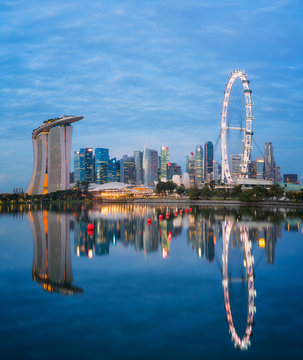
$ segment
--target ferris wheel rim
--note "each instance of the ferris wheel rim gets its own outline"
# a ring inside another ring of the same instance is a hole
[[[252,125],[253,119],[252,108],[253,104],[251,100],[251,94],[252,92],[249,86],[249,81],[246,74],[243,70],[234,70],[230,76],[226,85],[223,99],[221,115],[221,143],[222,177],[223,182],[225,178],[228,183],[233,183],[234,179],[232,178],[231,173],[229,168],[227,146],[226,138],[227,124],[227,118],[230,95],[233,86],[236,79],[239,78],[241,81],[244,95],[245,105],[245,123],[243,145],[241,165],[241,172],[240,177],[243,178],[248,177],[248,165],[250,162],[250,158],[252,146]]]

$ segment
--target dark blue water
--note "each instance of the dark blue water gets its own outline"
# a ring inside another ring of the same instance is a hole
[[[193,208],[187,212],[181,207],[160,208],[143,206],[100,205],[93,207],[78,207],[61,210],[42,209],[17,211],[3,208],[0,213],[0,359],[76,359],[80,358],[97,359],[183,359],[256,358],[297,359],[303,356],[302,330],[303,326],[303,256],[302,211]],[[233,324],[236,332],[242,340],[248,325],[248,278],[244,264],[247,260],[244,249],[245,244],[250,243],[253,257],[254,287],[256,291],[252,330],[246,350],[236,347],[229,331],[222,286],[223,266],[222,257],[223,247],[228,243],[227,281]],[[87,231],[87,223],[94,223],[94,231]],[[164,215],[163,221],[158,220],[159,213]],[[151,217],[151,225],[147,224],[147,217]],[[226,234],[230,224],[231,233]]]

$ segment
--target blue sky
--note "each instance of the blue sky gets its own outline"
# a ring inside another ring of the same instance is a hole
[[[254,140],[263,150],[265,141],[273,141],[275,158],[283,173],[297,173],[303,176],[303,127],[302,123],[303,105],[303,2],[299,0],[124,0],[117,1],[51,0],[0,0],[0,192],[11,191],[14,186],[27,186],[32,172],[33,160],[31,133],[44,119],[63,114],[84,115],[84,119],[74,125],[72,151],[81,147],[109,147],[111,157],[121,157],[145,146],[159,150],[161,144],[170,146],[170,159],[184,166],[185,158],[196,146],[210,140],[216,142],[220,129],[220,117],[223,94],[228,77],[233,69],[245,69],[251,84],[254,107]]]

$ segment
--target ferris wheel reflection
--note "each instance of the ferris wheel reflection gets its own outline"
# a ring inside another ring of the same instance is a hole
[[[254,282],[254,270],[253,266],[254,262],[254,258],[251,252],[251,248],[252,246],[248,236],[248,229],[244,226],[240,226],[240,239],[243,251],[243,263],[245,270],[245,279],[247,280],[248,288],[248,307],[246,323],[246,327],[243,337],[239,336],[235,328],[231,310],[229,291],[229,284],[231,280],[228,271],[228,256],[229,244],[232,230],[235,224],[233,220],[226,220],[222,225],[223,244],[222,265],[222,283],[226,316],[232,341],[236,347],[242,350],[246,350],[250,344],[250,338],[252,334],[252,329],[254,322],[254,315],[256,311],[255,302],[256,292]]]

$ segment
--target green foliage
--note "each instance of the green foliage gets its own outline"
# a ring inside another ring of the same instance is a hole
[[[176,191],[178,195],[182,196],[186,191],[186,190],[183,184],[181,184],[181,185],[177,187]]]
[[[215,196],[215,192],[212,193],[212,191],[206,183],[200,191],[200,194],[202,199],[210,199],[214,194]]]
[[[191,200],[195,200],[200,199],[201,195],[201,191],[196,187],[192,187],[194,188],[190,188],[189,193],[189,197]]]
[[[177,187],[177,186],[174,182],[170,181],[165,182],[159,181],[156,187],[156,193],[159,194],[172,194]]]
[[[276,200],[278,200],[284,196],[284,191],[282,187],[278,184],[272,184],[268,192],[270,198],[276,198]]]

